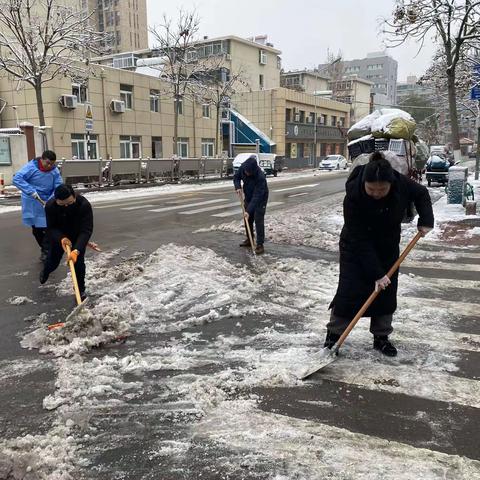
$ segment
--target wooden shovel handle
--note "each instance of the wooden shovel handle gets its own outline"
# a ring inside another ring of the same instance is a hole
[[[242,209],[243,218],[247,233],[250,243],[252,251],[255,255],[255,245],[254,243],[252,234],[249,223],[245,217],[245,212],[246,214],[244,203],[244,196],[242,191],[239,197]]]
[[[77,305],[80,305],[82,302],[79,290],[78,283],[75,270],[74,264],[72,260],[68,261],[72,278]],[[66,244],[66,249],[67,257],[69,256],[71,252],[71,248],[67,245]]]
[[[380,292],[380,291],[374,290],[342,334],[336,344],[335,352],[337,351],[343,343],[360,318],[361,318]],[[391,278],[406,257],[421,237],[421,232],[418,232],[415,236],[409,243],[404,250],[392,267],[389,270],[386,275],[389,278]]]

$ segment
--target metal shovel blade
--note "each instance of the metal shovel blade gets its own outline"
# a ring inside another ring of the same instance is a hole
[[[300,377],[301,380],[305,380],[312,376],[313,374],[334,362],[337,356],[337,350],[334,348],[330,349],[325,347],[317,354],[315,358],[307,369],[306,368]]]
[[[65,323],[70,321],[80,314],[80,313],[85,307],[89,302],[89,298],[86,298],[83,302],[76,306],[72,312],[66,317],[65,322]]]

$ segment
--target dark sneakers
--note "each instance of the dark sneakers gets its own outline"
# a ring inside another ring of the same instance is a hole
[[[260,255],[258,254],[263,254],[264,252],[264,246],[262,245],[257,245],[255,249],[255,254]]]
[[[341,335],[328,331],[327,332],[327,333],[324,344],[324,348],[326,348],[331,349],[336,343],[339,339]]]
[[[251,246],[249,239],[244,240],[242,243],[239,244],[240,247],[246,247],[250,248]]]
[[[84,302],[86,300],[87,296],[87,295],[85,291],[80,291],[79,294],[80,292],[80,297],[82,302]]]
[[[45,268],[42,268],[41,272],[40,270],[39,280],[41,285],[45,284],[49,277],[49,275],[50,274],[46,273]]]
[[[374,343],[373,345],[374,349],[378,350],[385,355],[391,357],[395,357],[397,354],[397,350],[393,344],[388,340],[388,336],[374,336]]]

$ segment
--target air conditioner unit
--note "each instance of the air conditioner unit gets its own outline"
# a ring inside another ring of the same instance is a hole
[[[294,120],[295,122],[299,122],[300,120],[300,114],[298,113],[297,112],[294,116]]]
[[[227,53],[226,55],[225,53],[225,60],[229,60],[228,61],[232,59],[232,58],[231,54]]]
[[[110,104],[110,108],[112,112],[117,113],[124,113],[126,110],[125,106],[125,102],[120,100],[112,100]]]
[[[66,94],[60,96],[59,101],[59,102],[64,108],[69,109],[74,109],[77,107],[78,99],[76,95]]]

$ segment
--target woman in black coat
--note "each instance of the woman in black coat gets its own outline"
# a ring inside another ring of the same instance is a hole
[[[399,247],[401,232],[401,224],[409,204],[413,202],[419,215],[417,227],[424,237],[433,227],[434,219],[430,196],[426,188],[394,170],[381,152],[376,152],[371,155],[368,164],[356,167],[351,173],[346,183],[346,195],[344,201],[344,224],[340,237],[340,276],[336,294],[330,306],[331,315],[324,347],[332,348],[355,315],[360,309],[374,289],[383,290],[366,312],[365,317],[371,317],[370,330],[374,337],[374,348],[389,356],[395,356],[398,352],[388,338],[392,331],[392,316],[397,306],[398,271],[389,280],[386,273],[399,257]]]

